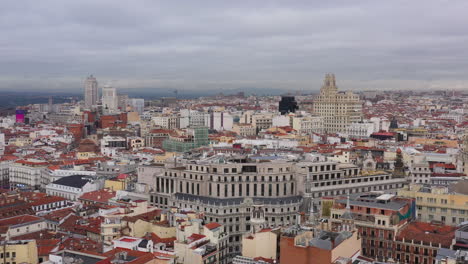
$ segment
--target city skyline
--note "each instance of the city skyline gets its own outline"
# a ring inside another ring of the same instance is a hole
[[[182,91],[245,89],[319,90],[323,73],[334,72],[339,78],[338,86],[343,90],[396,89],[468,89],[465,73],[468,66],[463,60],[467,52],[464,47],[467,39],[465,12],[468,8],[466,1],[451,1],[449,5],[439,1],[403,2],[376,3],[372,1],[360,1],[311,4],[305,1],[282,3],[239,2],[232,4],[209,1],[194,3],[143,2],[139,3],[83,1],[65,4],[57,1],[28,3],[6,2],[0,13],[4,23],[2,29],[7,37],[1,42],[0,90],[71,91],[81,88],[86,75],[94,74],[104,84],[109,84],[118,89],[147,88],[158,89],[178,89]]]

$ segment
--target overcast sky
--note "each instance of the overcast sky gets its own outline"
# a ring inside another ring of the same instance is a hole
[[[359,1],[355,0],[337,1],[251,1],[199,1],[81,0],[77,1],[21,0],[2,0],[0,10],[0,89],[46,89],[75,90],[82,87],[85,76],[93,73],[101,84],[109,83],[118,88],[137,88],[150,87],[188,89],[192,90],[246,88],[280,88],[305,91],[319,89],[325,72],[334,72],[340,89],[402,89],[429,88],[468,89],[468,0],[434,1],[430,0],[412,1]]]

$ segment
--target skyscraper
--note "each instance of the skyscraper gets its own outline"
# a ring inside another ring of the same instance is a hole
[[[89,108],[93,106],[93,105],[97,105],[98,101],[98,84],[96,79],[93,75],[89,75],[91,76],[88,76],[85,82],[85,92],[84,94],[85,106]]]
[[[334,74],[326,74],[324,82],[319,95],[315,98],[313,106],[314,112],[315,113],[324,118],[324,124],[325,132],[332,133],[343,132],[351,123],[355,123],[361,121],[362,111],[362,103],[359,98],[359,96],[349,91],[345,92],[339,92],[336,83]]]
[[[102,90],[102,103],[103,111],[106,113],[113,113],[117,112],[118,108],[118,98],[117,94],[116,89],[109,86],[105,86]]]

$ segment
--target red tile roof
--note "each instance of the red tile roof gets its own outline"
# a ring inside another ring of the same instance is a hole
[[[414,240],[416,244],[421,241],[425,243],[432,243],[435,247],[440,243],[442,247],[446,248],[450,247],[455,234],[456,227],[444,225],[439,225],[421,222],[411,222],[399,232],[397,236],[397,240],[402,240],[403,238],[408,241]]]
[[[34,223],[43,220],[43,218],[31,215],[20,215],[22,216],[17,216],[0,220],[0,226],[13,226],[21,224],[32,223]]]
[[[210,223],[209,223],[204,226],[206,227],[210,230],[216,229],[217,228],[221,226],[221,224],[214,222]]]
[[[108,203],[108,201],[116,196],[116,192],[109,189],[103,189],[99,190],[85,193],[78,199],[82,200],[91,201],[97,203]]]
[[[172,247],[174,246],[174,242],[176,239],[176,237],[165,238],[161,238],[157,235],[155,233],[151,233],[149,237],[146,239],[150,239],[152,240],[154,244],[162,243],[166,244],[166,247]]]

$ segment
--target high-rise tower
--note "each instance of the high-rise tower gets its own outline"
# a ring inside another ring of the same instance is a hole
[[[115,88],[109,86],[105,86],[102,90],[102,103],[103,111],[106,113],[113,113],[117,112],[118,108],[118,98],[117,93]]]
[[[338,91],[334,74],[326,74],[324,82],[319,95],[315,98],[313,106],[314,113],[324,118],[324,124],[325,132],[330,133],[335,133],[342,132],[352,123],[360,122],[362,118],[362,103],[359,98],[359,96],[351,92],[342,92]]]
[[[91,76],[88,76],[85,82],[85,89],[84,94],[85,106],[89,108],[90,108],[94,105],[98,105],[98,83],[96,79],[93,75],[89,75]]]

